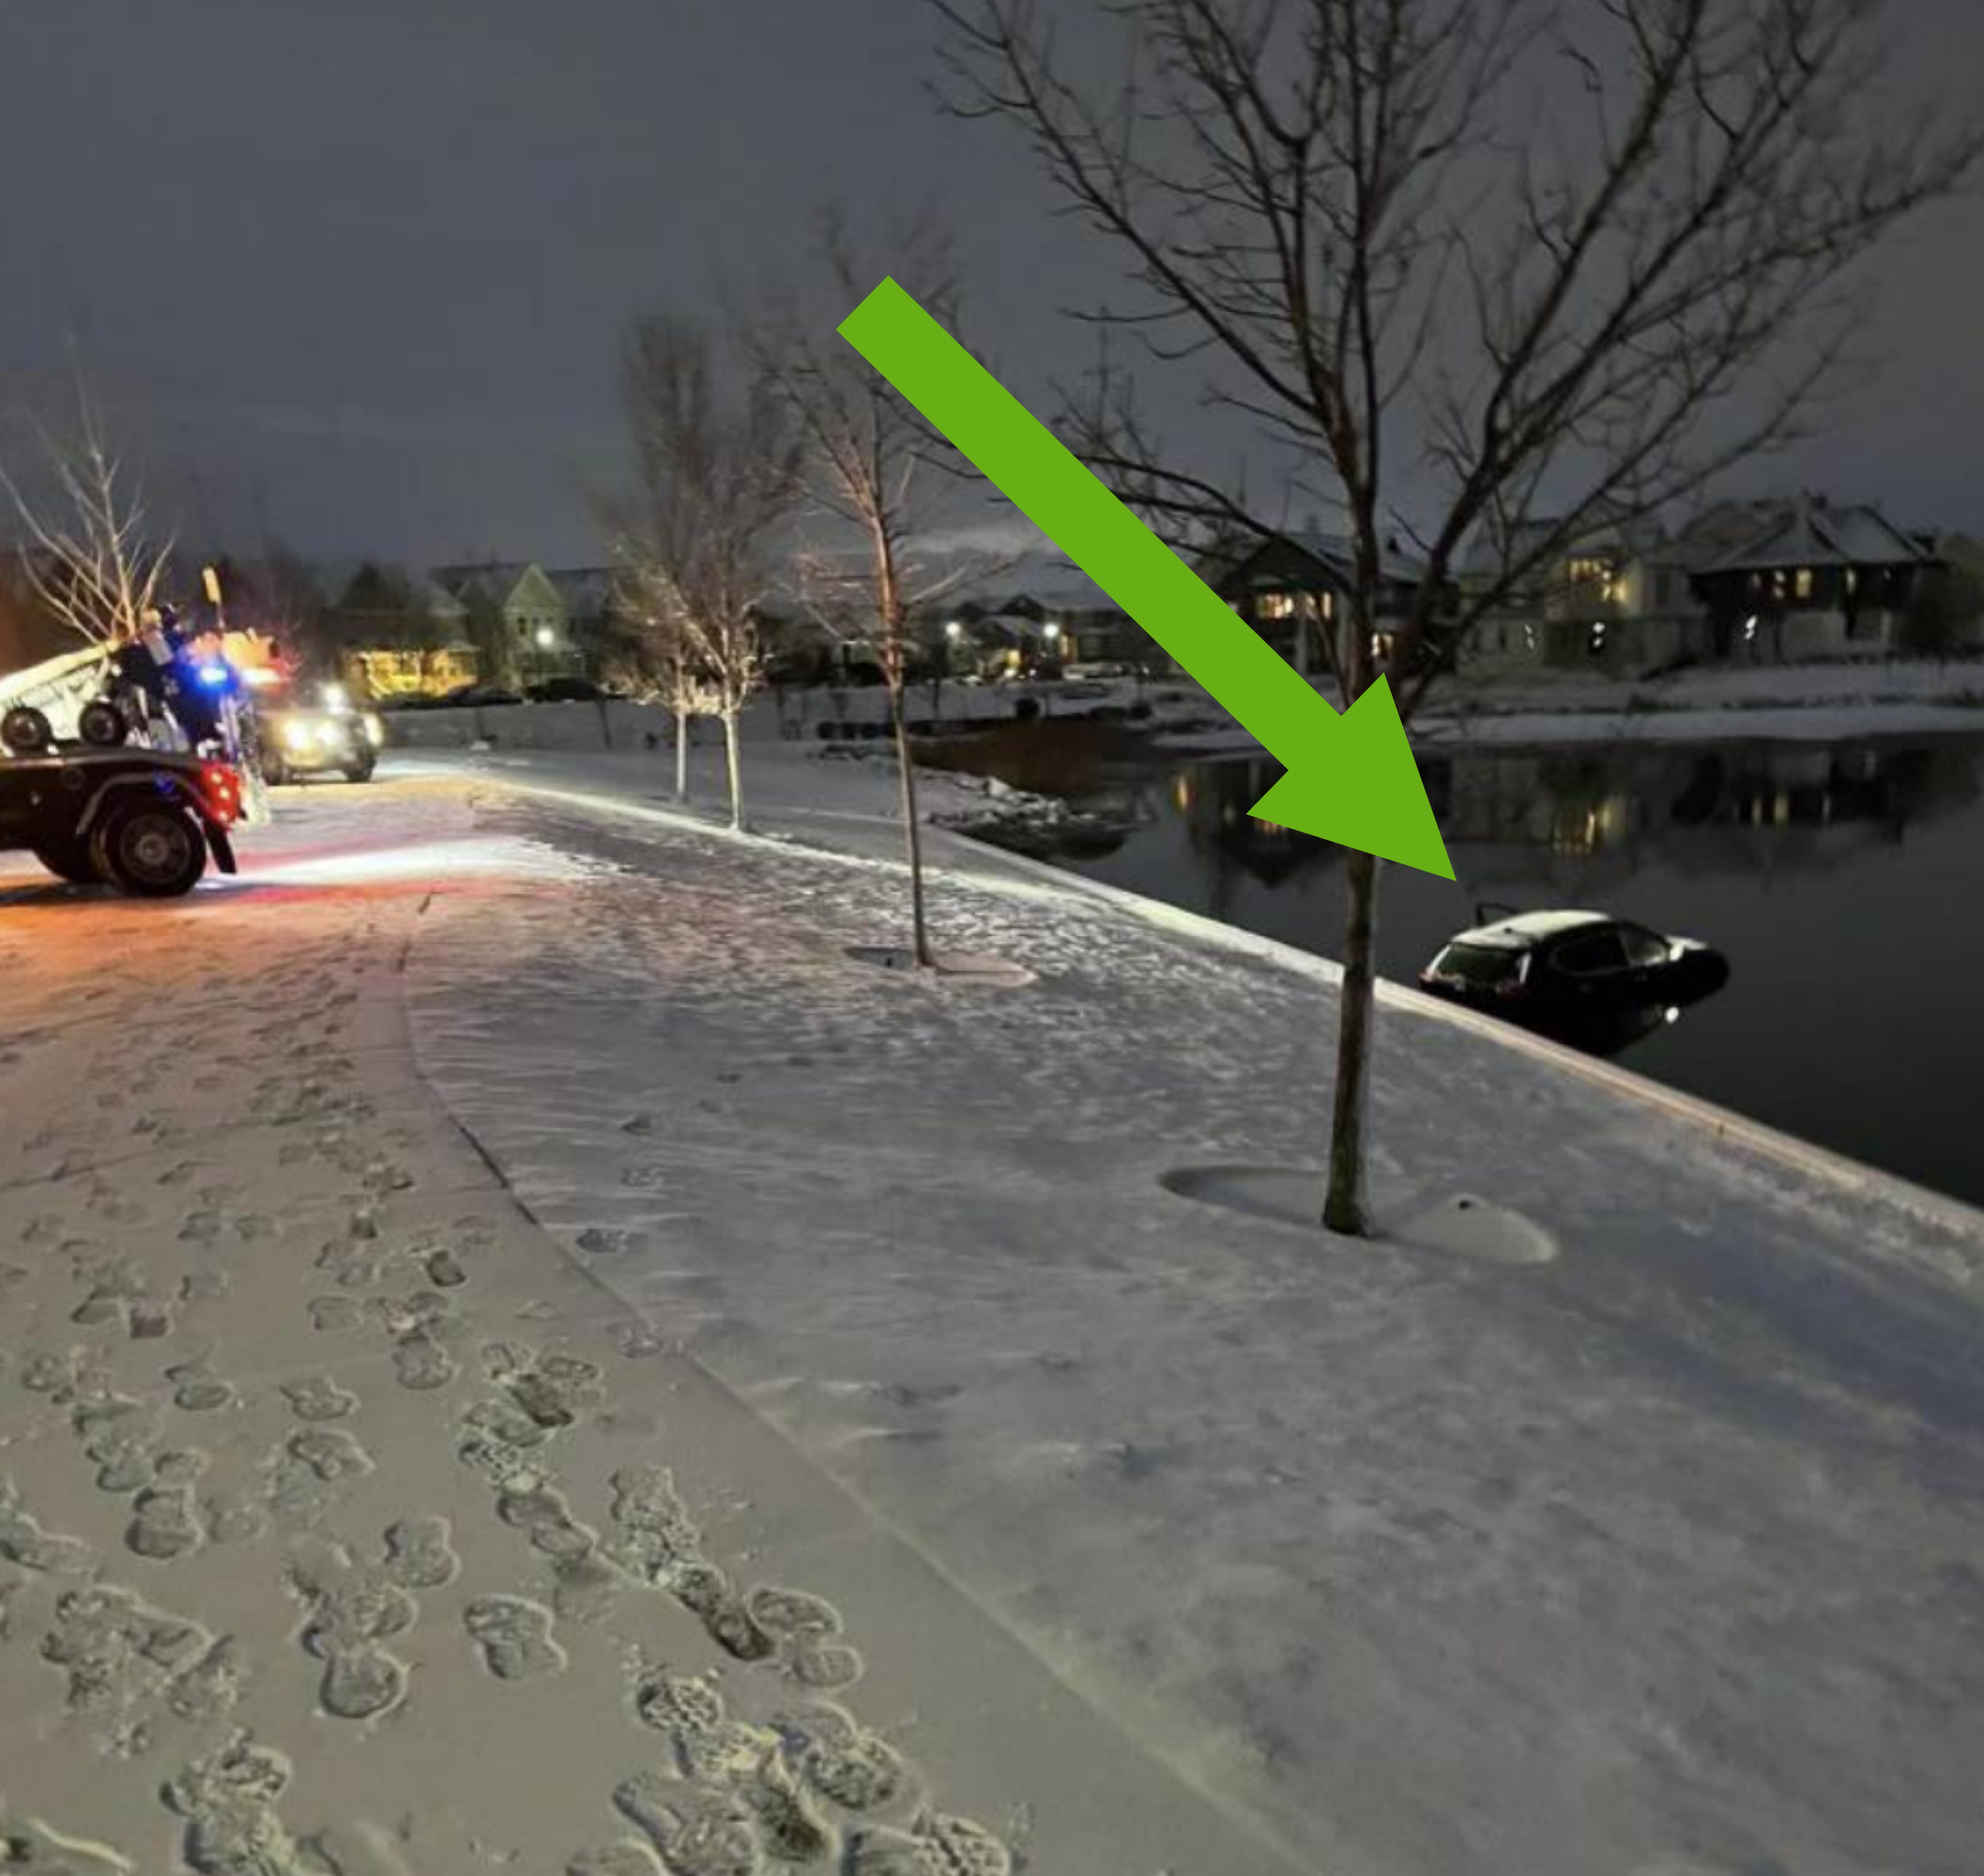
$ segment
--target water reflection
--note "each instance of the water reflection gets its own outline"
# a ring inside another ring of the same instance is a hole
[[[1731,986],[1671,1026],[1661,1019],[1621,1042],[1637,1069],[1912,1176],[1984,1201],[1984,1078],[1975,1066],[1984,1037],[1984,981],[1973,955],[1984,923],[1984,743],[1951,735],[1910,743],[1632,745],[1427,751],[1420,765],[1458,876],[1456,884],[1390,869],[1379,925],[1381,970],[1407,983],[1487,900],[1524,909],[1580,905],[1711,942],[1732,962]],[[1328,955],[1342,924],[1342,850],[1258,819],[1250,811],[1282,772],[1267,759],[1153,764],[1146,745],[1092,741],[1045,781],[1020,765],[1005,771],[1017,787],[1058,787],[1080,805],[1106,801],[1123,836],[1108,854],[1056,856],[1080,871]]]
[[[1269,887],[1281,886],[1305,870],[1336,864],[1343,849],[1255,816],[1250,810],[1282,774],[1280,766],[1262,759],[1220,763],[1179,773],[1171,783],[1171,804],[1216,881],[1243,875]]]

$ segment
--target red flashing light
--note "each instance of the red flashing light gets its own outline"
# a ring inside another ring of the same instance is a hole
[[[233,767],[225,763],[210,762],[203,765],[202,777],[209,814],[223,828],[231,827],[238,817],[241,805],[241,791],[239,778]]]

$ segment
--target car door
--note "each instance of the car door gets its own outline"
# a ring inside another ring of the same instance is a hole
[[[1642,926],[1623,923],[1617,929],[1625,953],[1631,976],[1630,981],[1636,996],[1649,1002],[1658,999],[1663,994],[1665,982],[1670,972],[1673,947],[1668,938]]]
[[[1571,1009],[1588,1011],[1621,1008],[1635,1000],[1632,968],[1618,928],[1610,925],[1584,929],[1559,940],[1550,953],[1551,975],[1557,980]]]

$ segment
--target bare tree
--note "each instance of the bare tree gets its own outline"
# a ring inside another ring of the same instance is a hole
[[[1258,428],[1287,465],[1282,481],[1342,512],[1351,562],[1338,655],[1345,702],[1396,676],[1408,715],[1467,633],[1603,512],[1610,521],[1652,513],[1797,434],[1852,333],[1857,263],[1899,221],[1965,181],[1979,156],[1975,124],[1898,106],[1879,79],[1878,0],[1114,0],[1121,68],[1099,76],[1093,37],[1064,47],[1036,0],[932,0],[945,19],[949,103],[1015,125],[1075,212],[1125,254],[1135,300],[1100,317],[1163,366],[1189,365],[1223,408]],[[1364,1133],[1372,1025],[1378,862],[1351,853],[1325,1225],[1365,1232]],[[1274,538],[1277,527],[1222,483],[1156,451],[1122,398],[1091,402],[1076,420],[1088,460],[1153,517]],[[1417,543],[1421,577],[1382,665],[1374,641],[1387,534],[1396,529]],[[1452,576],[1464,544],[1501,549],[1493,574],[1458,600]]]
[[[141,478],[113,444],[81,368],[75,374],[76,422],[72,433],[63,436],[37,420],[32,427],[45,481],[45,494],[31,494],[8,468],[0,467],[0,477],[24,531],[23,565],[38,599],[59,623],[95,644],[136,635],[154,608],[172,549],[172,538],[153,536]]]
[[[635,463],[635,496],[619,508],[617,554],[662,648],[678,646],[687,671],[707,689],[708,707],[724,724],[732,825],[744,822],[739,731],[742,710],[764,679],[760,622],[776,540],[798,500],[800,449],[789,411],[759,365],[741,359],[733,388],[704,328],[664,313],[636,319],[627,335],[622,358],[622,390]]]
[[[623,566],[619,581],[619,607],[635,627],[636,636],[631,659],[614,674],[668,709],[675,723],[675,798],[679,803],[689,797],[689,755],[693,724],[698,716],[716,713],[713,690],[700,673],[694,637],[688,630],[672,582],[634,557],[634,564]]]
[[[876,243],[887,264],[864,252],[839,208],[821,214],[816,250],[817,292],[788,297],[754,326],[753,353],[792,414],[805,449],[806,504],[829,526],[830,544],[801,557],[802,597],[831,638],[872,649],[886,683],[900,780],[900,801],[910,888],[912,958],[919,969],[936,963],[929,940],[919,811],[905,698],[918,636],[944,599],[990,574],[997,563],[989,557],[939,552],[936,539],[959,482],[939,467],[949,450],[900,393],[836,334],[835,328],[886,273],[903,282],[934,315],[954,328],[958,296],[956,269],[948,234],[928,211],[895,220]]]

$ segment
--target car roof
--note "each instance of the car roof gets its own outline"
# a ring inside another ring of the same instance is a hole
[[[1605,914],[1591,910],[1563,909],[1521,914],[1459,933],[1448,942],[1503,949],[1522,949],[1561,934],[1592,926],[1616,923]]]

